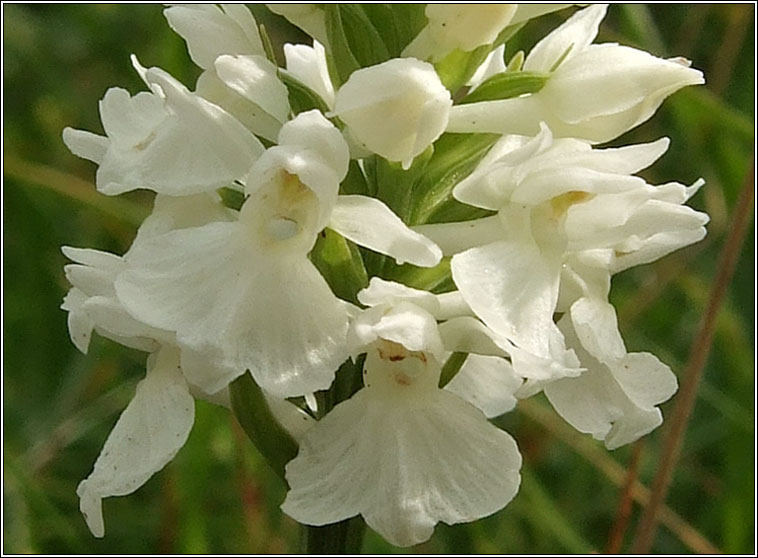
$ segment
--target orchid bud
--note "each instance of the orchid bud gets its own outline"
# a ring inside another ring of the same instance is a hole
[[[414,157],[421,153],[442,134],[447,124],[448,114],[452,101],[449,93],[430,64],[410,58],[392,60],[354,72],[336,95],[335,109],[332,114],[339,117],[347,126],[349,134],[363,147],[391,161],[402,162],[405,169],[409,167]]]
[[[596,45],[590,44],[596,35],[599,24],[605,14],[606,6],[596,5],[579,12],[534,47],[524,64],[524,70],[551,73],[544,87],[536,93],[520,97],[462,105],[451,110],[448,132],[486,132],[537,135],[540,122],[545,122],[556,137],[573,137],[595,142],[608,142],[649,119],[667,96],[686,86],[704,83],[702,73],[681,59],[665,60],[640,50],[611,43]]]

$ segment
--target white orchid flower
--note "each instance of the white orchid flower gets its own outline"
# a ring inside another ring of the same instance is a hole
[[[374,279],[368,289],[359,293],[360,302],[373,304],[356,318],[351,327],[351,337],[367,355],[363,370],[365,387],[339,405],[309,429],[301,441],[298,456],[285,467],[290,490],[281,509],[301,523],[320,526],[361,514],[367,523],[395,546],[409,546],[429,539],[437,522],[451,524],[475,520],[501,509],[516,495],[520,481],[521,456],[511,436],[488,423],[482,411],[448,390],[437,387],[446,350],[442,334],[433,315],[425,307],[439,310],[440,301],[430,294]]]
[[[80,507],[93,534],[101,538],[105,532],[100,501],[107,497],[127,494],[136,490],[169,461],[185,442],[194,418],[194,396],[223,405],[228,397],[222,388],[239,373],[217,366],[212,353],[196,353],[189,348],[179,346],[172,332],[153,327],[137,319],[128,313],[116,296],[114,281],[126,266],[124,258],[108,253],[94,250],[63,247],[63,253],[75,262],[64,267],[66,275],[72,286],[61,307],[67,311],[70,335],[76,347],[86,354],[93,329],[105,337],[127,346],[149,352],[146,377],[138,385],[136,394],[110,434],[91,474],[79,486]],[[224,207],[216,194],[199,194],[187,197],[156,196],[154,210],[140,227],[135,244],[169,231],[208,223],[233,219],[234,212]]]
[[[448,132],[484,132],[533,135],[538,134],[540,122],[546,122],[556,136],[580,138],[595,142],[608,142],[649,119],[667,97],[685,86],[704,83],[702,73],[680,59],[664,60],[637,49],[610,43],[597,45],[591,44],[597,34],[598,26],[605,14],[608,5],[594,5],[578,12],[534,47],[524,62],[523,70],[551,73],[542,90],[532,94],[509,99],[487,101],[456,106],[450,112]]]
[[[96,180],[98,190],[104,194],[113,195],[140,188],[150,189],[160,194],[175,196],[185,196],[214,190],[244,177],[264,149],[259,140],[226,111],[191,92],[164,71],[157,68],[145,70],[135,61],[135,66],[152,91],[139,93],[132,97],[125,89],[110,88],[100,103],[100,112],[106,136],[69,128],[63,130],[63,140],[74,154],[99,164]]]
[[[372,66],[356,70],[337,92],[333,114],[338,117],[346,124],[348,134],[362,147],[391,161],[403,163],[403,168],[408,168],[414,157],[420,154],[443,133],[447,124],[448,114],[453,101],[431,64],[411,58],[397,58]]]
[[[163,11],[170,27],[186,41],[190,57],[204,71],[198,79],[196,87],[197,94],[221,107],[234,116],[254,133],[270,140],[275,140],[282,124],[287,121],[290,109],[287,89],[277,76],[277,67],[267,59],[254,17],[245,5],[225,4],[217,5],[200,4],[196,5],[173,5]]]
[[[657,406],[670,398],[677,390],[677,379],[669,368],[650,353],[627,353],[617,325],[615,311],[609,303],[595,298],[580,298],[571,308],[569,314],[563,317],[559,324],[569,343],[576,351],[587,370],[579,377],[559,379],[544,385],[543,390],[556,411],[576,429],[604,442],[608,449],[614,449],[636,440],[661,425],[662,415]]]
[[[616,149],[592,150],[589,144],[573,139],[554,139],[545,126],[536,138],[506,136],[489,153],[473,173],[454,188],[454,195],[458,201],[498,212],[498,215],[465,223],[426,225],[415,229],[433,238],[447,253],[454,254],[451,263],[453,278],[463,297],[477,315],[493,330],[515,344],[516,350],[509,349],[518,372],[528,378],[543,380],[579,374],[579,366],[573,351],[567,350],[561,333],[552,321],[557,308],[562,272],[581,256],[605,250],[608,258],[633,257],[623,254],[647,244],[653,252],[662,240],[661,234],[674,229],[676,233],[662,234],[672,249],[675,243],[701,237],[707,217],[677,203],[659,201],[670,191],[671,199],[682,200],[684,192],[671,184],[660,188],[648,185],[643,179],[629,176],[650,165],[667,150],[668,140]],[[650,211],[662,219],[658,221],[645,217]],[[603,272],[610,279],[611,259]],[[667,221],[662,215],[681,216],[673,221]]]
[[[346,359],[347,311],[307,257],[320,231],[328,226],[362,245],[418,265],[432,266],[439,262],[442,253],[432,242],[407,228],[386,206],[372,199],[355,196],[338,197],[338,188],[347,171],[349,156],[342,135],[317,110],[301,114],[281,128],[278,145],[269,149],[254,165],[247,182],[248,197],[236,220],[173,231],[135,244],[125,259],[128,265],[115,281],[118,298],[131,314],[150,325],[176,333],[179,344],[201,353],[209,349],[217,353],[221,367],[239,371],[250,370],[261,387],[278,397],[289,397],[328,388],[339,365]]]

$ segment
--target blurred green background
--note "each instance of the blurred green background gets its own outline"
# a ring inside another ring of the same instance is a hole
[[[259,458],[228,411],[199,401],[195,428],[178,456],[134,495],[105,500],[106,538],[93,539],[79,513],[75,487],[88,473],[110,429],[144,373],[145,355],[96,337],[86,358],[68,340],[65,312],[58,308],[67,289],[61,244],[125,252],[152,197],[143,191],[111,199],[94,192],[95,166],[68,153],[60,138],[65,125],[101,132],[97,103],[109,86],[121,86],[134,93],[144,88],[128,62],[134,52],[145,66],[161,66],[191,87],[199,72],[188,58],[183,41],[168,29],[158,5],[3,5],[4,57],[3,317],[4,553],[278,553],[299,551],[298,526],[278,511],[285,489]],[[651,183],[708,181],[690,204],[712,216],[707,240],[652,264],[616,276],[612,295],[629,351],[652,351],[681,374],[716,271],[716,264],[738,193],[754,159],[754,5],[674,5],[614,5],[601,28],[600,39],[640,47],[662,57],[685,56],[706,73],[707,86],[683,90],[665,102],[654,119],[624,136],[617,144],[651,141],[665,135],[673,139],[669,152],[644,175]],[[718,322],[715,341],[668,501],[669,508],[654,547],[655,553],[754,552],[754,307],[754,233],[752,228]],[[599,443],[570,429],[538,396],[499,421],[517,440],[525,458],[521,492],[506,509],[477,523],[452,527],[439,525],[432,539],[409,553],[603,553],[617,512],[621,484],[633,447],[608,452]],[[532,21],[507,47],[508,56],[530,46],[574,10],[567,10]],[[305,37],[261,6],[252,7],[280,50],[283,41],[303,41]],[[648,486],[655,472],[661,437],[660,428],[642,443],[640,480]],[[375,553],[400,552],[369,531],[363,550]],[[635,503],[624,547],[628,546],[640,508]]]

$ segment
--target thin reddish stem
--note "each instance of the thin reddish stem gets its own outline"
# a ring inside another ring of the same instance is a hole
[[[639,440],[634,446],[632,455],[630,459],[624,483],[621,490],[621,494],[615,520],[610,532],[606,548],[606,554],[617,554],[620,552],[631,515],[633,500],[632,490],[637,478],[644,444],[644,440]]]
[[[651,498],[642,515],[631,550],[635,554],[647,554],[651,547],[657,530],[658,513],[666,498],[674,470],[680,454],[684,434],[694,405],[701,376],[709,355],[715,330],[716,318],[733,275],[750,221],[754,192],[754,162],[745,181],[736,205],[731,227],[720,256],[717,278],[711,290],[707,306],[695,336],[688,363],[672,415],[665,436],[651,493]]]

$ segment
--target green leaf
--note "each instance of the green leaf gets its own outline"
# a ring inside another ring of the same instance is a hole
[[[328,53],[327,60],[332,80],[336,88],[345,82],[349,77],[352,72],[360,68],[360,64],[352,52],[344,29],[340,11],[338,5],[328,5],[325,11],[326,17],[326,28],[328,40]]]
[[[469,80],[488,55],[491,50],[491,45],[483,45],[471,51],[467,52],[456,49],[435,64],[435,68],[443,84],[449,91],[453,94]]]
[[[234,188],[226,187],[222,187],[218,192],[225,206],[236,210],[240,210],[245,200],[245,196],[243,192]]]
[[[335,74],[337,86],[345,82],[354,71],[360,68],[374,65],[390,59],[390,55],[379,33],[360,6],[351,4],[334,4],[326,7],[326,26],[331,60]]]
[[[410,214],[408,222],[412,225],[427,223],[444,205],[453,202],[452,191],[455,185],[470,174],[500,136],[496,134],[448,134],[443,135],[434,145],[434,152],[421,177],[414,187]],[[478,214],[473,208],[469,208],[472,215]]]
[[[389,53],[381,36],[360,5],[352,4],[339,4],[335,7],[340,11],[344,32],[351,51],[361,67],[371,66],[390,59]]]
[[[363,4],[363,11],[372,23],[375,29],[379,32],[391,58],[399,57],[404,49],[418,34],[427,23],[424,4],[372,4]]]
[[[368,184],[366,179],[357,161],[355,160],[351,160],[348,168],[348,172],[345,179],[342,182],[340,186],[340,194],[347,195],[351,194],[366,195],[370,195]]]
[[[246,372],[229,384],[229,388],[232,410],[246,434],[261,454],[282,480],[285,480],[285,465],[297,455],[298,445],[290,435],[273,416],[261,389],[255,382],[250,374]]]
[[[498,46],[504,44],[520,30],[526,22],[504,28],[491,45],[482,45],[471,51],[466,52],[456,49],[434,65],[443,83],[451,93],[455,94],[473,75],[477,69],[484,61],[489,53]]]
[[[357,303],[357,292],[368,285],[368,277],[360,253],[355,245],[330,229],[324,229],[320,234],[315,246],[310,256],[314,264],[328,283],[336,296],[344,300]]]
[[[259,32],[263,48],[267,59],[276,66],[278,66],[272,42],[264,25],[260,24],[259,27]]]
[[[442,388],[448,384],[460,370],[468,357],[468,353],[462,352],[453,352],[445,363],[442,368],[439,380],[439,387]]]
[[[424,152],[415,157],[410,168],[405,171],[400,163],[388,161],[382,157],[376,156],[371,157],[372,161],[369,166],[375,186],[374,195],[394,211],[403,221],[407,220],[412,202],[412,198],[415,184],[423,175],[429,162],[433,156],[434,150],[433,146],[429,146]]]
[[[497,74],[487,79],[471,93],[462,99],[459,104],[464,104],[492,100],[507,99],[519,96],[523,94],[535,93],[543,88],[549,77],[549,74],[534,72],[521,71],[512,73],[508,72]]]
[[[450,268],[450,257],[445,257],[438,265],[432,268],[424,268],[415,266],[408,264],[393,267],[386,278],[403,284],[409,287],[423,290],[427,290],[438,294],[455,290],[455,286],[452,280]]]

